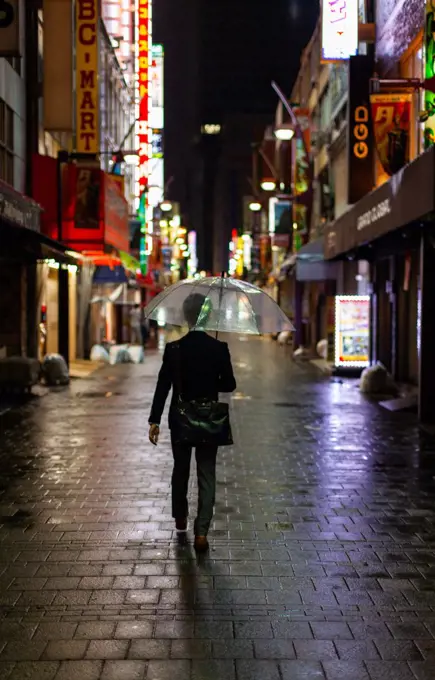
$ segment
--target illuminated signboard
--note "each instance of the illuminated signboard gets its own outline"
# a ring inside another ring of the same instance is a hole
[[[151,157],[149,175],[149,205],[155,209],[164,199],[164,160],[163,137],[164,115],[164,90],[163,85],[164,63],[164,51],[162,45],[157,44],[152,46],[152,59],[150,71],[150,113]],[[153,228],[151,224],[152,216],[150,212],[150,218],[149,229]]]
[[[150,127],[156,129],[163,129],[164,123],[164,53],[161,45],[152,45],[152,61],[150,71],[150,85],[151,107],[151,112]]]
[[[188,234],[188,248],[189,252],[188,267],[188,272],[189,276],[193,276],[197,271],[198,267],[197,248],[197,237],[195,231],[190,231]]]
[[[357,0],[323,0],[322,11],[322,61],[337,61],[349,59],[350,56],[355,56],[358,51],[358,17],[359,9]]]
[[[150,56],[151,30],[151,20],[150,13],[151,9],[149,0],[139,0],[138,9],[138,68],[139,90],[139,115],[138,130],[139,152],[139,186],[141,194],[144,191],[148,183],[149,160],[150,154],[149,107]]]
[[[98,71],[99,49],[98,45],[99,25],[99,0],[76,0],[76,149],[78,153],[98,154],[99,150],[99,105],[98,82]]]
[[[291,202],[287,200],[280,200],[274,196],[273,198],[269,199],[269,233],[273,234],[277,233],[282,234],[290,234],[290,230],[292,226],[291,221]]]
[[[363,368],[369,366],[370,324],[370,296],[336,296],[335,301],[335,367]]]

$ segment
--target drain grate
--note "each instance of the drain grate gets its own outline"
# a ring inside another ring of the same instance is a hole
[[[300,408],[303,406],[299,403],[285,402],[276,402],[272,404],[272,405],[279,408]]]

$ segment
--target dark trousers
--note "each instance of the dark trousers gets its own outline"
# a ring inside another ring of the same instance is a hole
[[[216,488],[216,469],[217,447],[208,445],[196,446],[196,455],[198,486],[198,510],[194,528],[196,536],[207,536],[213,516]],[[179,519],[187,518],[189,512],[187,499],[192,450],[190,445],[177,443],[172,440],[172,446],[174,461],[174,466],[172,478],[172,513],[174,518]]]

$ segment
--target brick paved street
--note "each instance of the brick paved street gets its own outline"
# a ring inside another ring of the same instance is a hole
[[[197,561],[190,546],[177,545],[170,513],[170,447],[166,427],[158,450],[148,445],[146,423],[160,356],[148,356],[146,365],[110,368],[3,417],[0,438],[0,679],[7,680],[434,680],[435,671],[435,449],[419,435],[412,416],[388,413],[360,398],[355,382],[332,382],[319,377],[311,367],[293,365],[283,349],[268,341],[235,341],[231,345],[240,390],[232,401],[236,447],[222,451],[218,473],[218,496],[210,556]]]

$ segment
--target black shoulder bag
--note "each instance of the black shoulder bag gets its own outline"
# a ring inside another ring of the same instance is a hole
[[[208,399],[200,399],[189,401],[183,400],[181,361],[180,348],[178,344],[173,347],[173,355],[178,399],[174,404],[172,417],[173,421],[172,430],[172,435],[177,443],[184,443],[194,446],[205,444],[220,446],[229,446],[233,443],[228,404]]]

